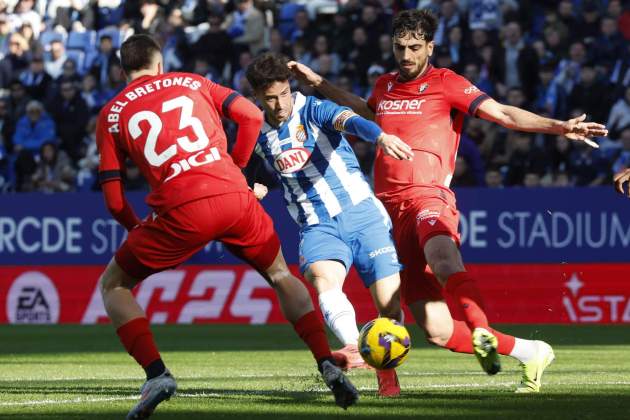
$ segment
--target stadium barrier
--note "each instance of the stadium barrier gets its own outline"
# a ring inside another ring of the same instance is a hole
[[[630,323],[630,202],[608,188],[531,190],[514,188],[505,190],[469,189],[458,190],[458,205],[461,211],[462,251],[469,270],[476,275],[491,321],[510,323]],[[124,230],[107,214],[100,194],[0,195],[0,323],[106,323],[105,314],[97,287],[98,277],[125,235]],[[151,276],[134,291],[153,323],[277,323],[283,320],[272,290],[260,275],[225,251],[220,243],[210,243],[185,266]],[[289,219],[279,191],[272,191],[263,203],[275,221],[287,260],[297,273],[298,228]],[[368,294],[353,270],[345,289],[356,308],[359,321],[364,322],[377,315]],[[140,214],[148,213],[142,194],[130,194],[131,201]]]

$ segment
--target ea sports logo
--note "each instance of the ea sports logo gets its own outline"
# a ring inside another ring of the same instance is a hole
[[[58,322],[59,318],[59,298],[57,290],[51,280],[45,274],[35,271],[23,273],[15,280],[10,289],[7,298],[7,317],[12,324],[18,324],[22,323],[33,324],[53,324]]]
[[[275,169],[284,174],[288,174],[296,172],[302,169],[307,163],[310,157],[310,152],[304,148],[294,148],[283,151],[277,158],[274,163]]]

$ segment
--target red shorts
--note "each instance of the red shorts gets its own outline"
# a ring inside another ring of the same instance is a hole
[[[404,267],[401,273],[401,291],[403,301],[408,304],[421,300],[433,301],[438,300],[443,300],[442,287],[432,273],[425,259],[423,248],[427,241],[434,236],[441,235],[451,236],[459,247],[460,239],[458,232],[459,214],[456,208],[454,195],[445,193],[441,191],[434,195],[428,196],[420,196],[397,203],[384,203],[390,215],[393,225],[393,234],[400,261]]]
[[[135,278],[143,279],[154,273],[177,267],[213,240],[221,241],[233,254],[242,259],[259,271],[264,271],[272,264],[280,249],[280,242],[274,229],[272,220],[251,192],[238,192],[199,199],[174,208],[162,215],[148,219],[137,228],[130,232],[127,239],[116,252],[115,259],[118,264],[126,273]]]

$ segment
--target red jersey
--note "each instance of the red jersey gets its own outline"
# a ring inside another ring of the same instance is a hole
[[[168,73],[156,76],[144,76],[133,81],[100,111],[97,128],[97,142],[100,154],[99,174],[102,182],[120,177],[127,157],[134,162],[150,185],[151,189],[146,201],[158,214],[184,203],[205,197],[233,192],[248,191],[246,180],[227,152],[227,141],[223,129],[221,119],[227,112],[230,103],[240,96],[235,92],[197,75],[185,73]]]
[[[406,82],[398,81],[398,72],[385,74],[377,80],[372,94],[368,101],[368,105],[375,113],[375,121],[386,133],[396,135],[414,149],[414,161],[398,160],[386,156],[378,149],[375,164],[375,191],[378,197],[384,201],[400,201],[420,195],[433,194],[436,187],[450,193],[449,185],[454,171],[457,150],[463,122],[464,114],[474,115],[478,107],[488,96],[463,77],[448,69],[437,69],[430,65],[418,79]]]

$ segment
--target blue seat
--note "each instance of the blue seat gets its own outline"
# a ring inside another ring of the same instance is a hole
[[[66,43],[66,49],[74,49],[81,50],[85,52],[95,47],[96,31],[90,31],[78,32],[74,31],[69,33]]]
[[[46,31],[41,33],[38,39],[41,45],[45,48],[47,48],[50,44],[50,43],[54,41],[58,41],[65,42],[65,34],[59,32],[53,31]]]

